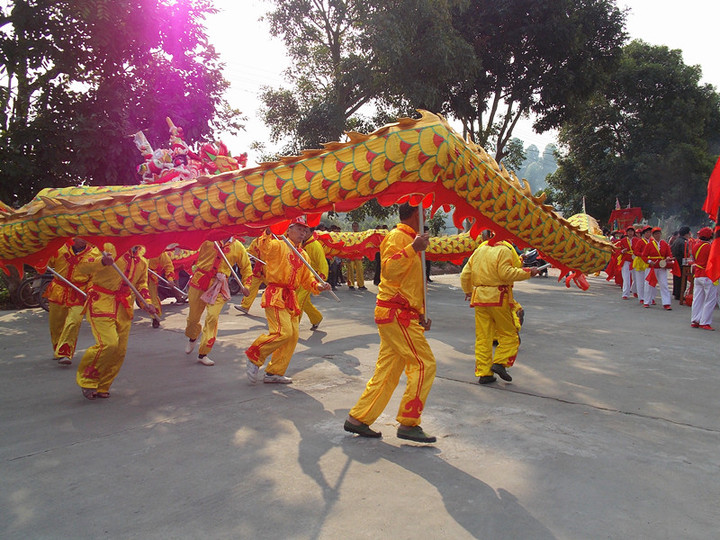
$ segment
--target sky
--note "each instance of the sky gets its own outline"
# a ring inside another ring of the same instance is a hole
[[[256,163],[254,154],[249,148],[252,141],[261,141],[271,148],[268,130],[258,116],[260,104],[258,97],[262,86],[276,87],[288,84],[284,81],[283,72],[289,64],[282,41],[271,36],[266,22],[258,20],[272,5],[264,0],[215,0],[215,6],[221,12],[207,20],[208,36],[226,64],[225,77],[231,84],[227,97],[232,106],[241,110],[247,118],[246,131],[238,136],[223,134],[219,135],[234,155],[247,151],[249,155],[249,166]],[[629,9],[625,25],[631,39],[641,39],[653,45],[663,45],[682,51],[685,64],[701,66],[703,74],[702,81],[720,89],[720,63],[717,59],[717,45],[714,39],[720,19],[720,0],[617,0],[617,7]],[[533,132],[530,121],[518,125],[512,135],[524,141],[525,145],[534,144],[541,150],[549,143],[554,142],[555,133],[541,135]]]

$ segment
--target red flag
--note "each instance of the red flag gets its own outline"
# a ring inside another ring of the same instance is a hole
[[[716,219],[718,214],[718,210],[720,206],[720,160],[719,158],[708,181],[707,196],[702,209],[707,213],[712,220]]]
[[[712,241],[706,270],[707,276],[713,281],[720,279],[720,238],[716,238]]]

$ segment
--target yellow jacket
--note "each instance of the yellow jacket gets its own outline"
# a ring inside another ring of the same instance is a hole
[[[304,244],[304,250],[307,254],[309,263],[322,278],[323,280],[327,279],[329,267],[324,250],[321,243],[317,240],[313,234]]]
[[[493,246],[486,242],[477,247],[461,272],[460,279],[461,287],[466,294],[472,293],[470,307],[480,306],[485,307],[502,306],[506,296],[512,304],[512,286],[515,281],[529,280],[530,273],[522,268],[522,263],[514,248],[507,242],[502,241]]]
[[[103,266],[101,257],[79,265],[79,270],[93,274],[88,291],[88,299],[86,308],[93,317],[116,317],[120,308],[126,309],[129,318],[133,316],[133,292],[112,266]],[[130,249],[117,258],[115,247],[111,244],[105,243],[103,250],[115,258],[116,265],[135,287],[147,303],[150,299],[147,277],[148,263],[144,256],[144,248],[139,248],[134,254]]]
[[[375,311],[375,322],[379,324],[389,323],[397,318],[403,325],[408,326],[411,319],[417,319],[425,314],[424,297],[424,282],[425,278],[419,253],[414,250],[412,244],[417,234],[413,228],[403,223],[399,223],[396,228],[389,232],[380,244],[381,271],[381,281],[379,285]]]
[[[263,234],[258,240],[258,247],[265,258],[265,281],[267,285],[262,297],[261,307],[273,307],[289,310],[298,316],[302,311],[297,301],[296,289],[301,286],[315,294],[319,293],[318,283],[310,271],[285,242],[267,234]],[[298,249],[301,255],[308,261],[308,256],[302,249]]]
[[[71,245],[66,244],[59,249],[57,254],[48,261],[48,266],[82,290],[86,292],[91,278],[91,273],[87,273],[80,270],[79,265],[92,262],[103,257],[98,249],[88,244],[83,250],[76,254],[73,250]],[[67,306],[77,306],[85,303],[85,298],[55,276],[46,291],[44,296],[51,302]]]
[[[230,268],[218,252],[214,242],[210,241],[205,241],[199,248],[195,272],[190,282],[190,286],[205,291],[209,289],[213,282],[217,273],[222,273],[229,277],[231,274]],[[252,270],[249,258],[244,246],[238,240],[232,240],[232,242],[228,241],[219,243],[223,252],[231,265],[239,265],[241,273],[240,278],[251,275]]]
[[[168,252],[163,252],[160,256],[149,259],[148,262],[149,269],[162,276],[164,274],[165,279],[169,281],[175,281],[176,278],[174,266]],[[157,277],[149,273],[149,280],[156,283],[159,281]]]

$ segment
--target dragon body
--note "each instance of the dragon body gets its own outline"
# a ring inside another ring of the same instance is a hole
[[[316,234],[317,239],[322,245],[327,257],[338,257],[350,259],[358,259],[364,257],[372,259],[379,250],[380,244],[389,231],[382,229],[374,229],[360,232],[321,232]],[[457,235],[430,237],[430,243],[425,253],[427,260],[436,261],[450,261],[458,264],[471,255],[480,244],[480,240],[475,239],[468,233],[457,234]]]
[[[40,267],[69,237],[80,236],[96,244],[110,240],[120,250],[135,244],[145,245],[151,257],[173,242],[195,250],[203,240],[217,234],[255,235],[266,226],[280,227],[294,217],[308,213],[310,224],[317,223],[323,211],[349,211],[374,198],[384,206],[405,200],[437,209],[455,206],[454,219],[457,226],[467,218],[474,219],[473,236],[488,227],[501,239],[511,240],[521,247],[534,247],[564,273],[593,273],[606,267],[613,246],[575,227],[529,193],[529,188],[496,163],[483,149],[462,139],[443,118],[423,111],[420,119],[402,119],[367,135],[350,132],[346,143],[328,143],[324,147],[253,168],[157,185],[102,187],[79,187],[42,190],[31,202],[17,210],[0,207],[0,266],[30,264]]]

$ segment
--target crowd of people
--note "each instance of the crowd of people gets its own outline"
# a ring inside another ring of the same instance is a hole
[[[685,225],[673,233],[667,241],[662,238],[662,228],[649,226],[629,226],[623,231],[614,231],[612,238],[615,248],[612,259],[607,269],[608,280],[613,279],[622,289],[622,300],[637,299],[644,309],[656,305],[657,289],[660,288],[660,301],[664,310],[671,312],[673,296],[680,304],[691,305],[690,327],[712,331],[713,312],[718,302],[718,284],[711,281],[706,272],[713,232],[709,227],[702,227],[694,237],[690,228]],[[672,291],[670,287],[670,275],[672,275]]]
[[[342,277],[342,262],[329,259],[303,216],[292,220],[285,236],[276,237],[268,228],[246,248],[239,240],[216,232],[200,246],[187,293],[188,310],[185,330],[187,355],[197,350],[199,363],[209,367],[216,363],[209,357],[217,338],[220,315],[230,297],[229,284],[232,275],[238,280],[245,300],[237,309],[246,314],[264,284],[261,305],[267,319],[267,331],[258,336],[246,350],[246,375],[252,385],[259,381],[261,367],[267,362],[261,382],[287,385],[293,380],[285,374],[298,341],[298,325],[304,312],[309,316],[312,331],[317,329],[324,316],[312,303],[310,296],[333,288]],[[62,365],[71,365],[82,319],[86,316],[96,342],[81,357],[75,380],[87,400],[106,399],[124,361],[132,324],[135,301],[153,317],[153,328],[159,328],[162,308],[158,290],[160,281],[179,293],[174,265],[166,253],[148,260],[143,247],[137,246],[118,254],[114,245],[106,243],[99,250],[78,237],[59,251],[48,263],[57,275],[48,289],[51,337],[55,360]],[[419,442],[436,441],[420,427],[421,414],[434,377],[435,361],[424,335],[431,322],[424,319],[424,277],[419,255],[429,244],[429,234],[418,232],[418,208],[402,205],[399,224],[386,236],[380,250],[378,297],[375,317],[382,343],[375,373],[344,426],[346,430],[363,436],[380,436],[369,427],[386,406],[403,371],[408,375],[408,383],[398,415],[398,437]],[[362,260],[345,264],[350,289],[365,290]]]
[[[267,384],[291,384],[292,380],[286,373],[297,344],[301,317],[307,313],[312,330],[317,330],[324,316],[313,304],[310,296],[336,288],[342,278],[342,261],[327,258],[320,241],[302,216],[292,220],[285,236],[275,236],[268,228],[246,248],[236,239],[215,231],[199,248],[187,296],[189,306],[185,330],[187,355],[198,349],[198,362],[206,367],[216,364],[209,356],[216,341],[221,311],[230,298],[229,283],[232,276],[237,280],[245,300],[236,308],[246,315],[263,285],[262,303],[268,328],[245,350],[247,380],[254,385],[260,380],[260,369],[267,363],[261,381]],[[96,342],[82,355],[75,380],[87,400],[109,399],[111,386],[124,361],[132,323],[135,301],[154,318],[153,327],[158,328],[161,306],[157,291],[159,279],[179,292],[172,261],[164,254],[148,261],[139,245],[119,254],[111,243],[103,245],[101,250],[76,237],[49,262],[57,276],[47,291],[50,308],[50,331],[55,360],[62,365],[71,365],[82,318],[86,316]],[[426,280],[421,254],[429,245],[429,232],[420,230],[419,209],[406,204],[400,206],[400,222],[388,232],[380,246],[376,264],[378,290],[374,316],[380,338],[380,348],[374,373],[344,423],[344,430],[365,437],[381,437],[381,433],[371,427],[387,405],[404,371],[408,381],[396,416],[399,438],[427,444],[437,439],[421,428],[421,416],[435,376],[435,360],[424,334],[432,325],[425,315]],[[667,243],[658,227],[629,227],[614,238],[615,249],[608,272],[622,288],[622,299],[636,298],[645,309],[654,305],[658,287],[662,308],[671,311],[671,293],[679,302],[692,297],[691,327],[712,330],[712,313],[718,301],[718,287],[705,274],[712,236],[710,228],[699,229],[696,239],[685,226]],[[462,269],[459,283],[475,315],[475,374],[480,385],[495,383],[497,376],[508,382],[518,352],[523,311],[513,295],[513,284],[539,274],[540,268],[524,267],[522,257],[510,243],[493,239],[491,231],[484,231],[482,241]],[[349,287],[365,290],[362,262],[345,265]],[[669,286],[669,270],[673,276],[672,294]]]

